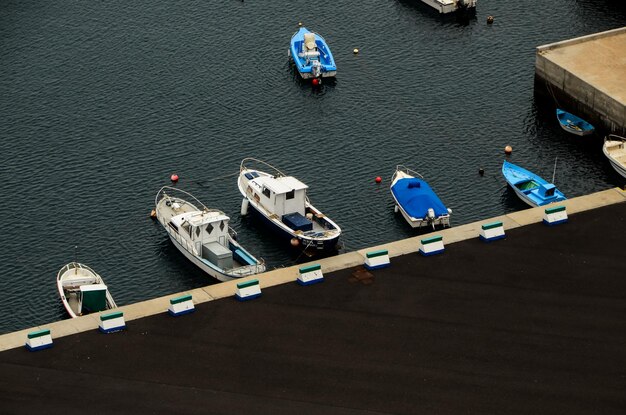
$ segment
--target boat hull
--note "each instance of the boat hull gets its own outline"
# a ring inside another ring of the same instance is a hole
[[[314,32],[316,46],[319,52],[319,56],[312,58],[303,55],[302,48],[302,43],[304,39],[304,34],[314,33],[302,27],[292,36],[289,49],[289,55],[295,65],[298,72],[302,79],[325,78],[331,78],[336,76],[337,68],[331,51],[323,37]],[[313,63],[315,61],[319,62],[319,68],[320,72],[316,75]]]
[[[580,118],[572,114],[562,110],[558,109],[556,111],[558,121],[562,129],[567,132],[580,137],[590,135],[594,132],[595,128],[591,124]]]
[[[224,213],[218,210],[210,210],[194,197],[184,191],[166,186],[159,191],[155,200],[155,206],[156,218],[168,235],[169,239],[184,256],[195,265],[210,276],[223,282],[258,274],[265,271],[265,266],[262,260],[259,260],[241,246],[235,239],[234,232],[228,225],[223,226],[229,219]],[[196,237],[203,228],[214,224],[216,228],[219,222],[222,227],[218,231],[224,232],[205,242],[216,243],[221,246],[219,255],[215,253],[204,256],[204,240],[193,240],[187,237],[193,235],[193,229],[197,230]],[[177,222],[183,214],[188,225],[187,232],[182,236],[179,229],[184,229],[175,224],[176,221],[181,227],[181,222]],[[191,203],[190,199],[172,196],[177,192],[189,198],[193,198],[196,204]],[[209,219],[203,223],[205,213]]]
[[[95,281],[87,284],[75,284],[76,288],[82,285],[99,284],[104,284],[102,277],[90,268],[85,265],[78,263],[71,263],[64,266],[57,274],[57,287],[60,298],[64,307],[71,318],[79,317],[77,291],[70,291],[69,289],[65,289],[63,283],[73,278],[68,278],[68,273],[75,268],[67,268],[75,264],[81,269],[81,277],[92,279]],[[117,307],[116,303],[107,288],[105,296],[106,305],[106,309],[109,310]]]
[[[274,234],[279,237],[282,242],[289,245],[298,250],[307,250],[316,252],[319,254],[328,254],[337,252],[339,248],[339,236],[330,239],[322,240],[317,240],[301,237],[303,236],[288,231],[282,227],[276,225],[275,222],[270,219],[262,213],[251,204],[249,206],[249,212],[254,218],[258,220],[268,229]],[[294,239],[298,239],[298,243],[295,247],[292,243]]]
[[[603,145],[603,152],[609,161],[614,170],[624,178],[626,179],[626,138],[613,135],[616,139],[612,140],[608,138],[605,141]]]
[[[414,228],[429,227],[434,228],[438,226],[446,227],[450,227],[450,210],[447,209],[436,194],[425,181],[410,174],[406,171],[402,170],[403,166],[399,166],[392,177],[391,182],[390,191],[397,209],[409,225]],[[419,186],[410,191],[400,189],[395,186],[404,186],[404,182],[408,184],[408,179],[419,183]],[[410,200],[419,198],[423,206],[416,207]],[[429,208],[433,210],[434,216],[429,218],[428,213]],[[404,202],[400,199],[405,199],[409,205],[404,206]]]
[[[506,161],[504,161],[502,168],[502,172],[508,185],[512,188],[520,199],[531,207],[544,206],[553,203],[557,203],[566,200],[564,194],[554,187],[554,185],[537,175],[527,170]]]

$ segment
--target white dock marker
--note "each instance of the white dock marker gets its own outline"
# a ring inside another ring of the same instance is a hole
[[[25,346],[30,351],[35,351],[44,349],[49,348],[53,346],[52,338],[51,337],[51,333],[49,329],[43,329],[38,331],[32,332],[27,334],[27,340]]]
[[[298,284],[303,285],[310,285],[315,283],[322,282],[324,279],[321,269],[321,266],[318,264],[300,268],[299,273],[297,280]]]
[[[379,251],[374,251],[366,253],[366,257],[364,265],[367,270],[379,269],[390,266],[390,259],[387,250],[377,250]]]
[[[110,333],[123,330],[127,327],[123,316],[123,312],[113,312],[108,314],[101,314],[100,317],[99,330],[103,333]]]
[[[170,305],[168,308],[168,313],[173,316],[178,316],[190,313],[195,311],[193,300],[191,295],[185,295],[170,299]]]
[[[543,223],[550,226],[558,224],[567,222],[568,218],[565,206],[556,206],[549,208],[545,209],[543,219]]]
[[[505,238],[505,233],[502,222],[495,222],[491,223],[485,224],[481,226],[480,237],[481,240],[488,242],[496,240]]]
[[[444,252],[444,247],[443,240],[442,236],[433,236],[428,238],[422,239],[420,242],[420,246],[419,251],[422,255],[427,256],[433,255]]]
[[[251,280],[244,282],[238,283],[237,286],[236,298],[240,301],[244,301],[253,299],[261,296],[261,291],[258,279],[253,279],[255,280]]]

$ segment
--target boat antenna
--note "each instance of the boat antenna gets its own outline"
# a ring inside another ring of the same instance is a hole
[[[554,184],[555,180],[556,167],[557,165],[558,156],[556,156],[554,166],[552,181],[551,183]]]
[[[78,271],[78,267],[76,265],[78,263],[77,258],[77,245],[75,245],[74,250],[74,259],[75,264],[74,270],[75,268],[75,273],[77,276]]]

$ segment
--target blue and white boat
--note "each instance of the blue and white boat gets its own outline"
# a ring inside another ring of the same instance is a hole
[[[242,247],[236,240],[236,233],[229,225],[229,217],[219,210],[208,208],[189,193],[169,186],[165,186],[160,189],[155,198],[155,212],[156,218],[167,232],[172,242],[180,252],[203,271],[220,281],[227,281],[264,272],[265,268],[264,262],[256,258]]]
[[[556,113],[559,123],[564,130],[575,135],[582,136],[590,135],[594,132],[595,128],[591,124],[584,120],[570,113],[563,110],[557,108]]]
[[[558,190],[554,184],[549,182],[537,175],[531,172],[505,160],[502,167],[502,172],[508,184],[524,202],[533,207],[546,205],[551,203],[564,201],[566,198],[563,193]]]
[[[335,77],[337,70],[333,56],[324,38],[318,34],[310,31],[302,26],[292,37],[289,52],[290,56],[294,62],[299,73],[303,79],[318,79],[324,77]]]
[[[306,193],[308,186],[292,176],[287,176],[276,168],[265,162],[252,158],[246,158],[241,163],[238,181],[238,187],[243,197],[241,214],[246,215],[250,209],[253,215],[260,219],[282,240],[308,255],[336,252],[341,231],[340,227],[318,209],[311,204]]]
[[[447,208],[420,174],[402,165],[398,165],[395,172],[392,177],[391,181],[390,190],[395,202],[395,212],[400,211],[405,220],[414,228],[418,228],[430,225],[433,229],[438,225],[449,228],[450,224],[451,209]]]

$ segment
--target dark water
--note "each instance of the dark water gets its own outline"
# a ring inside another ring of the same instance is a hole
[[[200,200],[229,214],[244,246],[267,260],[270,269],[294,264],[295,259],[253,222],[239,216],[240,200],[235,176],[242,158],[256,156],[309,183],[311,200],[343,227],[346,252],[415,235],[394,211],[387,184],[396,164],[406,164],[421,172],[453,212],[454,226],[525,208],[505,186],[499,171],[505,145],[513,146],[512,160],[549,178],[558,155],[557,185],[571,198],[622,184],[602,156],[599,139],[585,144],[562,133],[555,120],[552,105],[536,101],[533,90],[535,46],[623,26],[626,22],[626,10],[621,1],[532,0],[516,2],[480,0],[476,17],[466,22],[441,18],[416,1],[305,2],[231,1],[160,2],[2,1],[0,5],[0,98],[1,180],[6,214],[1,218],[0,285],[0,333],[66,318],[56,291],[55,276],[60,267],[74,259],[74,246],[78,244],[78,260],[90,265],[104,277],[119,306],[205,285],[212,281],[184,259],[149,215],[156,192],[174,171],[182,177],[178,186],[195,194]],[[338,65],[338,79],[315,90],[299,80],[287,60],[288,42],[299,21],[326,36]],[[494,25],[485,24],[487,14],[496,16]],[[385,179],[380,186],[373,182],[378,175]],[[477,175],[478,167],[485,167],[484,178]]]

